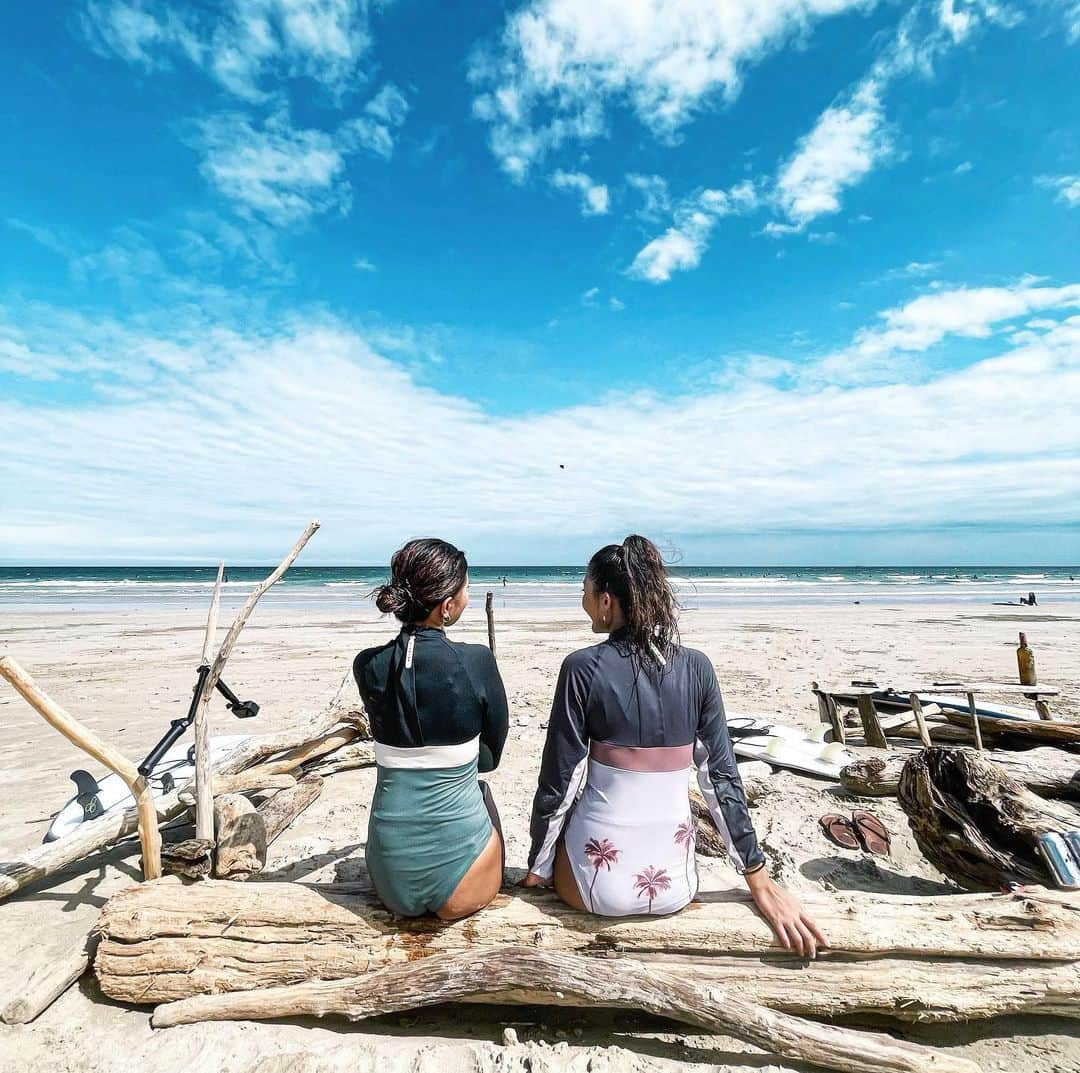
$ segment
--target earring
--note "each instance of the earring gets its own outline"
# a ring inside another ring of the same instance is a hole
[[[444,611],[443,618],[443,626],[449,625],[450,621],[450,615]]]

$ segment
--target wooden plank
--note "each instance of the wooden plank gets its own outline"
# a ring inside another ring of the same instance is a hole
[[[891,748],[881,726],[876,708],[872,697],[864,694],[858,697],[858,708],[864,731],[864,736],[867,744],[873,747],[885,749]]]
[[[983,752],[983,744],[981,732],[980,722],[976,708],[974,693],[968,692],[967,696],[969,708],[969,714],[971,718],[976,748],[980,753]]]

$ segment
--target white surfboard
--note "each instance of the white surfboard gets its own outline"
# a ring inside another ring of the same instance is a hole
[[[824,742],[824,734],[828,728],[823,725],[819,730],[811,732],[777,723],[767,718],[739,713],[727,713],[727,723],[732,736],[734,751],[737,757],[750,760],[762,760],[774,766],[829,779],[838,779],[842,768],[855,761],[855,756],[840,742]],[[747,736],[743,736],[747,730],[760,732]]]
[[[135,801],[125,782],[113,772],[96,782],[84,771],[71,775],[76,785],[85,790],[71,799],[54,818],[42,841],[49,842],[62,838],[76,830],[81,823],[132,807]],[[151,790],[156,799],[164,796],[193,777],[195,773],[194,764],[187,758],[191,747],[189,743],[177,743],[165,753],[155,768],[150,779]],[[213,736],[210,743],[211,760],[216,760],[247,739],[247,735]]]

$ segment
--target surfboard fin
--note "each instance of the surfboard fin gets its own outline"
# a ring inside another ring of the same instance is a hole
[[[82,769],[71,772],[70,778],[75,784],[77,791],[76,800],[83,810],[83,821],[91,820],[101,815],[103,811],[99,796],[100,787],[96,779],[88,772]]]

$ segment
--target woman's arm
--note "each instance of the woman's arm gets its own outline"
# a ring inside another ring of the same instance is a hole
[[[729,849],[729,854],[743,875],[757,906],[783,947],[812,958],[816,956],[817,947],[828,945],[825,937],[794,895],[774,881],[767,870],[764,857],[754,832],[726,721],[720,690],[712,664],[702,656],[702,672],[705,678],[695,755],[699,781],[715,823]]]
[[[588,752],[588,739],[585,722],[589,680],[576,653],[564,660],[556,687],[533,808],[530,827],[532,839],[529,861],[529,873],[524,884],[529,886],[547,882],[552,875],[556,845],[569,811],[585,778]]]
[[[504,686],[495,659],[487,649],[481,649],[485,657],[481,670],[482,678],[482,718],[479,751],[479,771],[483,773],[493,771],[498,767],[508,733],[509,723],[508,705]]]

